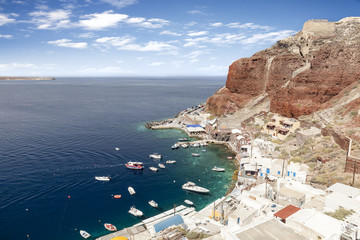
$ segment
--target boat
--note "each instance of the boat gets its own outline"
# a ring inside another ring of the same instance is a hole
[[[143,214],[143,212],[137,209],[133,206],[132,206],[128,212],[133,215],[137,217],[141,217]]]
[[[154,167],[149,167],[150,170],[154,172],[157,172],[158,170],[158,168]]]
[[[189,205],[193,205],[195,204],[191,201],[186,199],[187,200],[184,200],[185,203]]]
[[[199,143],[195,143],[191,146],[194,147],[199,147],[200,146]]]
[[[178,138],[178,141],[189,141],[189,139],[187,138]]]
[[[209,143],[205,142],[204,141],[203,146],[208,146],[208,144]]]
[[[209,193],[209,190],[205,188],[198,186],[197,187],[195,183],[189,181],[189,182],[186,183],[182,185],[182,189],[195,192],[202,193]]]
[[[197,157],[199,157],[200,154],[196,153],[192,153],[192,156]]]
[[[117,231],[117,228],[113,225],[109,223],[105,223],[104,226],[107,230],[112,231]]]
[[[155,153],[151,154],[150,153],[149,157],[155,159],[160,159],[163,157],[159,154]]]
[[[220,172],[224,172],[225,170],[225,168],[222,168],[214,166],[212,169],[213,171]]]
[[[234,158],[230,156],[227,157],[228,160],[232,160]]]
[[[125,165],[127,168],[136,170],[140,170],[144,168],[143,163],[141,162],[135,162],[129,161],[131,162],[127,162]]]
[[[188,144],[182,144],[181,146],[184,148],[188,148]]]
[[[147,203],[149,203],[149,205],[155,208],[159,207],[158,206],[158,202],[157,204],[154,200],[151,200]]]
[[[114,198],[119,199],[121,198],[121,195],[117,194],[119,195],[114,195]]]
[[[165,167],[165,165],[161,163],[158,164],[159,167],[164,169]]]
[[[118,151],[120,150],[120,148],[116,147],[115,146],[115,150]]]
[[[180,145],[177,143],[174,144],[174,146],[173,144],[171,148],[174,149],[178,149]]]
[[[95,179],[99,181],[110,181],[111,179],[111,177],[109,176],[95,176]]]
[[[86,239],[90,237],[91,235],[87,232],[83,230],[80,230],[80,235],[84,238]]]
[[[172,164],[176,163],[176,160],[167,160],[166,163],[168,164]]]
[[[129,186],[128,189],[128,190],[131,196],[132,195],[136,194],[136,193],[133,187]]]
[[[204,149],[203,148],[202,152],[206,152],[208,150]]]

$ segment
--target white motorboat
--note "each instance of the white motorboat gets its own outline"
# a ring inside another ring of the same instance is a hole
[[[189,139],[187,138],[179,138],[178,141],[189,141]]]
[[[158,202],[157,204],[154,200],[151,200],[147,203],[149,203],[149,205],[155,208],[159,207],[158,206]]]
[[[115,150],[118,151],[120,150],[120,148],[116,147],[115,146]]]
[[[195,143],[191,146],[194,147],[199,147],[200,146],[199,143]]]
[[[80,230],[80,235],[84,238],[86,239],[90,237],[91,235],[87,232],[83,230]]]
[[[159,163],[158,166],[163,169],[165,168],[165,165],[161,163]]]
[[[158,168],[154,167],[149,167],[150,170],[154,172],[157,172],[158,170]]]
[[[150,153],[149,157],[155,159],[160,159],[163,157],[159,154],[155,153],[151,154]]]
[[[129,186],[128,189],[128,190],[131,196],[132,195],[136,194],[136,193],[133,187]]]
[[[190,181],[182,185],[182,189],[195,192],[200,193],[209,193],[210,190],[207,189],[199,186],[196,186],[196,184],[192,182],[191,183]]]
[[[143,214],[143,212],[137,209],[133,206],[132,206],[128,212],[133,215],[137,217],[141,217]]]
[[[117,231],[117,229],[114,225],[109,223],[105,223],[104,226],[107,230],[112,231]]]
[[[172,164],[176,163],[176,160],[167,160],[166,163],[168,164]]]
[[[209,143],[205,142],[204,141],[203,146],[208,146],[208,144]]]
[[[110,181],[111,179],[111,177],[109,176],[95,176],[95,179],[99,181]]]
[[[202,152],[206,152],[207,150],[206,149],[202,149]]]
[[[182,144],[181,146],[184,148],[188,148],[188,144]]]
[[[200,155],[199,153],[192,153],[192,156],[197,157],[201,156]]]
[[[225,170],[225,168],[222,168],[215,166],[211,169],[214,171],[219,172],[224,172]]]
[[[174,146],[173,144],[171,148],[174,149],[178,149],[180,145],[177,143],[174,144]]]
[[[191,201],[186,199],[187,200],[184,200],[185,203],[189,205],[193,205],[195,204]]]

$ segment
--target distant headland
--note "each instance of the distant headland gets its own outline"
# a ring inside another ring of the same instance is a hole
[[[0,76],[0,80],[54,80],[57,78],[53,77],[30,77],[14,76]]]

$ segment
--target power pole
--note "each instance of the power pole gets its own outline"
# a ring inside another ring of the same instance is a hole
[[[355,178],[356,168],[357,164],[356,166],[356,161],[354,158],[353,162],[354,160],[353,169],[353,178],[352,185],[354,188]]]

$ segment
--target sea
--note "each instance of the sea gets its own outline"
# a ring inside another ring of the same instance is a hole
[[[82,239],[78,230],[85,230],[91,234],[93,239],[109,233],[104,227],[104,223],[113,223],[119,230],[138,223],[142,220],[129,214],[128,211],[132,205],[144,212],[144,219],[183,204],[185,199],[193,201],[198,211],[226,193],[236,165],[225,158],[232,153],[223,145],[211,145],[204,147],[172,150],[171,146],[181,137],[187,137],[185,133],[179,130],[150,130],[144,127],[145,122],[168,118],[185,109],[205,102],[208,97],[225,84],[225,77],[211,77],[133,78],[58,78],[54,81],[0,81],[0,240],[69,240]],[[181,185],[190,180],[211,190],[209,195],[192,193],[182,190]],[[125,167],[126,161],[143,161],[145,170],[130,170]],[[176,164],[165,164],[166,168],[154,173],[149,168],[167,160],[176,160]],[[111,181],[107,182],[96,181],[94,176],[111,176]],[[163,156],[163,160],[153,160],[148,157],[155,151]],[[226,172],[215,172],[210,169],[215,165],[226,168]],[[153,208],[147,203],[150,199],[160,204],[158,209]],[[131,197],[127,189],[131,185],[137,193]],[[190,153],[199,153],[200,157],[193,157]],[[117,200],[113,196],[119,194],[123,197]]]

